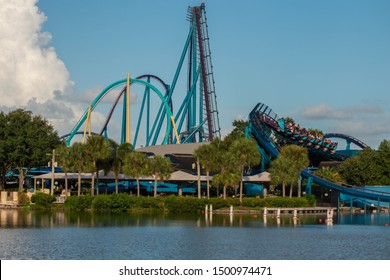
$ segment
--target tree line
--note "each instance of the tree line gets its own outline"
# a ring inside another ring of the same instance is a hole
[[[23,190],[24,175],[26,168],[44,166],[50,160],[52,150],[56,149],[56,159],[65,174],[72,172],[78,173],[78,184],[77,194],[81,195],[81,172],[91,172],[91,195],[99,194],[99,188],[94,188],[99,182],[99,170],[112,171],[115,176],[115,193],[118,193],[119,176],[122,173],[135,179],[137,183],[137,196],[140,196],[140,177],[145,176],[154,176],[154,191],[152,195],[156,196],[158,182],[168,179],[173,171],[172,165],[168,158],[160,156],[148,157],[146,154],[134,151],[131,145],[125,143],[118,145],[105,139],[101,136],[88,136],[86,143],[75,142],[72,146],[68,147],[60,140],[57,133],[49,122],[39,116],[35,116],[29,111],[18,109],[7,114],[0,112],[0,184],[4,189],[5,175],[11,169],[19,169],[19,191]],[[254,140],[246,138],[244,132],[247,122],[237,120],[233,122],[234,130],[223,139],[217,139],[210,143],[199,147],[194,154],[202,173],[206,175],[206,197],[210,198],[210,188],[215,187],[217,191],[222,187],[222,197],[226,199],[228,187],[232,187],[235,191],[239,191],[239,195],[241,202],[243,195],[243,177],[260,164],[261,156]],[[333,177],[341,181],[356,185],[390,185],[390,141],[384,140],[377,151],[367,148],[358,153],[358,155],[341,163],[337,170],[323,170],[318,172],[328,173],[327,177]],[[271,176],[271,184],[275,186],[281,185],[282,196],[287,196],[286,190],[289,186],[289,197],[293,196],[294,190],[297,190],[297,196],[301,195],[300,171],[309,166],[308,152],[305,148],[294,145],[287,145],[281,148],[279,157],[273,160],[269,169]],[[65,178],[65,191],[68,192],[68,184]],[[209,180],[211,174],[214,178]]]
[[[332,168],[328,167],[318,171],[318,174],[333,181],[336,181],[355,186],[390,186],[390,140],[383,140],[380,144],[377,150],[367,147],[360,151],[359,151],[357,155],[349,158],[336,167]]]

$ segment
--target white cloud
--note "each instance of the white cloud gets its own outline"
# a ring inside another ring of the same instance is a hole
[[[317,128],[327,132],[341,133],[353,136],[361,140],[374,148],[378,146],[381,141],[389,138],[390,131],[389,114],[383,110],[380,106],[374,104],[354,105],[337,108],[333,108],[325,103],[314,106],[305,106],[295,117],[302,120],[302,125],[311,128]]]
[[[379,115],[385,113],[379,106],[370,104],[362,106],[349,106],[335,109],[326,104],[323,103],[316,106],[305,106],[299,114],[299,116],[305,119],[328,120],[343,120],[350,119],[358,115]]]
[[[39,102],[45,102],[53,98],[53,92],[57,90],[63,92],[71,90],[73,86],[73,82],[69,80],[69,74],[63,62],[58,58],[54,48],[48,45],[51,39],[51,34],[41,31],[42,25],[46,20],[46,16],[38,10],[36,4],[37,0],[0,0],[0,83],[0,104],[4,106],[21,106],[26,105],[31,98],[35,98]]]
[[[41,31],[42,25],[48,19],[36,6],[37,0],[0,0],[0,108],[3,112],[19,108],[24,108],[47,119],[61,135],[68,133],[79,119],[86,109],[82,102],[89,103],[97,96],[96,91],[100,92],[101,88],[88,91],[80,96],[74,92],[74,83],[70,80],[69,73],[63,61],[58,57],[54,48],[49,45],[52,37],[50,33]],[[96,124],[102,124],[105,118],[101,113],[93,113]]]

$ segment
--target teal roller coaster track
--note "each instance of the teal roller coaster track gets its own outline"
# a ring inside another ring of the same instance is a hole
[[[368,147],[365,143],[349,135],[337,133],[328,133],[321,136],[310,135],[305,129],[295,124],[286,124],[284,119],[279,117],[266,104],[258,103],[249,114],[249,123],[246,133],[247,137],[255,139],[262,156],[261,167],[263,170],[279,155],[279,151],[282,146],[286,144],[294,144],[305,147],[308,149],[312,164],[317,164],[323,161],[342,161],[356,154],[356,150],[351,150],[351,142],[361,149]],[[370,204],[380,205],[385,203],[390,210],[390,193],[383,191],[374,191],[366,188],[346,185],[339,182],[332,182],[315,174],[309,168],[301,171],[301,177],[307,181],[306,190],[306,194],[310,194],[313,182],[337,194],[339,204],[341,195],[359,199],[370,202]],[[337,150],[337,143],[330,140],[331,139],[337,138],[347,141],[346,150]]]
[[[138,84],[144,86],[144,91],[134,132],[131,137],[133,146],[147,146],[159,144],[175,144],[178,140],[173,136],[174,128],[170,120],[173,117],[181,143],[200,142],[212,141],[216,137],[220,137],[220,129],[212,61],[207,24],[205,5],[189,7],[187,19],[190,23],[189,32],[172,81],[170,86],[157,76],[149,74],[139,76],[135,79],[130,79],[130,85]],[[103,98],[109,94],[117,94],[115,101],[99,134],[109,138],[109,124],[119,103],[122,103],[122,114],[121,137],[120,142],[124,142],[126,133],[131,130],[130,123],[126,123],[126,94],[127,80],[123,79],[112,83],[102,90],[91,103],[91,110],[94,111]],[[87,109],[68,135],[64,135],[67,145],[70,145],[73,138],[87,122],[89,109]],[[188,61],[187,90],[177,93],[176,86],[182,71],[185,57]],[[174,109],[173,101],[182,99],[181,104]],[[152,101],[151,92],[159,97],[159,101]],[[141,130],[144,130],[143,137],[144,142],[140,143]],[[160,101],[158,109],[151,107]],[[119,87],[124,87],[118,93],[114,90]]]

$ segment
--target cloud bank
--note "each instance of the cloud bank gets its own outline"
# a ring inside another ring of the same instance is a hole
[[[306,106],[297,113],[296,117],[302,120],[302,124],[308,127],[318,128],[326,132],[344,133],[358,138],[364,142],[375,148],[384,139],[388,139],[390,131],[389,113],[384,110],[378,105],[374,104],[354,105],[336,108],[324,103],[313,106]]]
[[[47,32],[41,32],[42,25],[46,20],[46,16],[37,9],[36,0],[0,0],[0,48],[1,52],[0,61],[0,89],[1,105],[6,106],[22,106],[27,104],[32,97],[38,102],[46,102],[54,97],[54,91],[66,92],[73,88],[73,83],[69,78],[69,74],[64,64],[58,57],[54,48],[49,46],[51,38],[51,34]]]
[[[55,49],[49,45],[52,37],[50,33],[42,31],[42,27],[47,18],[37,7],[38,0],[0,0],[0,110],[7,111],[22,108],[29,110],[46,118],[61,135],[69,132],[85,110],[85,106],[79,101],[86,101],[85,96],[74,93],[74,82],[70,80],[70,76],[64,62],[58,57]],[[103,122],[103,117],[97,113],[96,121]]]

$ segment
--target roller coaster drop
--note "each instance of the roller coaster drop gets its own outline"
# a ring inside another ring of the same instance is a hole
[[[328,133],[321,136],[312,135],[305,129],[291,122],[287,124],[283,118],[279,118],[266,104],[258,103],[249,115],[249,124],[246,131],[247,137],[256,139],[261,155],[262,153],[261,170],[270,164],[272,159],[276,158],[279,154],[280,147],[288,143],[305,147],[308,149],[311,162],[316,165],[323,161],[342,161],[356,154],[356,150],[351,150],[351,143],[362,149],[368,147],[365,143],[351,136],[335,133]],[[306,169],[301,171],[301,177],[307,180],[306,193],[310,195],[313,182],[328,189],[337,194],[338,206],[341,198],[340,194],[349,201],[352,206],[353,201],[359,200],[365,205],[382,205],[390,209],[390,193],[378,190],[373,190],[361,187],[351,186],[342,183],[332,182],[313,173],[311,169]],[[337,146],[337,142],[332,142],[329,138],[336,138],[345,140],[347,144],[345,150],[336,150]]]
[[[139,76],[135,79],[128,78],[114,82],[108,86],[96,97],[69,134],[63,136],[69,146],[74,136],[81,133],[80,128],[84,125],[90,129],[91,113],[103,98],[110,93],[117,94],[115,101],[99,134],[108,138],[108,125],[119,102],[123,100],[123,106],[121,136],[120,142],[130,142],[129,138],[130,132],[130,93],[130,86],[136,84],[144,86],[144,93],[134,135],[132,137],[132,144],[135,148],[139,143],[139,136],[143,127],[145,130],[143,146],[157,145],[162,138],[162,144],[168,144],[212,141],[216,137],[220,137],[220,129],[213,73],[213,68],[208,34],[206,13],[204,5],[188,8],[188,19],[190,23],[190,29],[171,85],[167,84],[157,76],[148,74]],[[173,109],[173,97],[179,97],[174,92],[186,56],[188,60],[187,91],[178,110]],[[151,93],[156,94],[161,102],[158,110],[151,109]],[[122,86],[119,94],[114,90]],[[163,129],[164,123],[167,127]],[[84,137],[87,131],[85,128]]]

